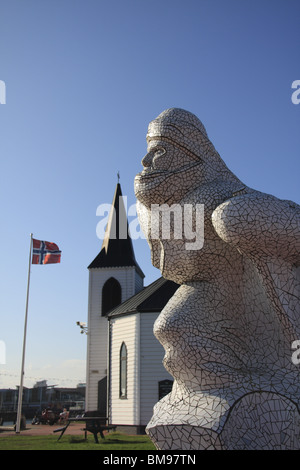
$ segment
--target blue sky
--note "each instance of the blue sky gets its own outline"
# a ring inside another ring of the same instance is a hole
[[[135,203],[133,181],[146,151],[145,137],[149,121],[169,107],[180,107],[195,113],[203,122],[210,138],[229,168],[246,184],[264,192],[299,202],[299,138],[300,106],[291,102],[293,80],[299,80],[300,4],[298,0],[151,0],[0,0],[0,78],[6,85],[6,104],[0,105],[1,243],[2,249],[0,311],[1,321],[0,340],[5,346],[5,364],[0,364],[0,388],[15,387],[20,379],[30,232],[36,238],[57,243],[63,252],[61,265],[32,266],[24,386],[31,386],[38,380],[47,379],[49,384],[72,387],[85,380],[86,336],[79,333],[76,320],[87,321],[88,265],[100,251],[102,241],[97,238],[96,227],[100,219],[95,213],[100,204],[111,203],[119,171],[123,194],[127,196],[129,206]],[[146,276],[145,285],[160,276],[159,271],[151,266],[150,253],[145,240],[134,240],[136,257]]]

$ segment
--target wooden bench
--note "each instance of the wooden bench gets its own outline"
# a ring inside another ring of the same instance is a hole
[[[117,426],[115,425],[110,425],[106,424],[108,417],[101,417],[83,416],[78,418],[68,418],[68,423],[64,426],[56,429],[52,432],[61,432],[60,436],[59,436],[58,440],[60,440],[66,430],[72,422],[76,422],[80,421],[85,422],[85,428],[83,429],[85,432],[85,439],[87,431],[93,434],[95,442],[99,443],[97,435],[99,433],[102,439],[104,439],[103,431],[115,430]]]
[[[103,432],[103,431],[110,430],[115,430],[117,426],[112,425],[108,425],[102,424],[96,420],[86,421],[86,426],[83,430],[86,432],[90,432],[93,434],[95,442],[99,443],[97,435],[99,433],[102,439],[105,439]]]
[[[65,431],[68,427],[70,423],[68,423],[68,424],[62,427],[58,428],[52,431],[55,433],[57,432],[61,432],[61,434],[58,439],[59,441],[63,435]]]

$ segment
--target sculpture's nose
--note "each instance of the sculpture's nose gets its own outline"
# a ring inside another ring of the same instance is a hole
[[[153,158],[152,154],[150,152],[148,153],[144,156],[142,160],[142,164],[144,167],[148,167],[151,166],[152,162],[152,158]]]

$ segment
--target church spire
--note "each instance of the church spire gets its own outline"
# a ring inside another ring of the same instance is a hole
[[[119,181],[119,172],[118,175],[118,183],[117,183],[111,208],[100,253],[97,256],[88,267],[88,269],[92,268],[115,267],[135,266],[142,277],[144,276],[135,258],[132,241],[129,234],[127,216]]]

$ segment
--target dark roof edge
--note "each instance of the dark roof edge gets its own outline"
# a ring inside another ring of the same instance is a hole
[[[137,293],[117,306],[109,312],[107,314],[108,319],[133,314],[135,313],[160,312],[167,302],[177,289],[179,285],[169,280],[160,277]],[[159,291],[161,294],[157,297]]]
[[[130,265],[125,265],[107,266],[92,266],[93,262],[86,268],[89,269],[99,270],[102,269],[112,269],[129,268],[133,268],[139,273],[142,278],[145,278],[145,275],[142,270],[138,264],[138,263]]]
[[[127,316],[139,313],[145,314],[143,313],[158,313],[162,310],[160,309],[155,308],[151,309],[142,309],[140,310],[137,308],[130,311],[127,311],[123,313],[113,313],[113,310],[109,312],[108,311],[107,317],[109,321],[115,318]]]

